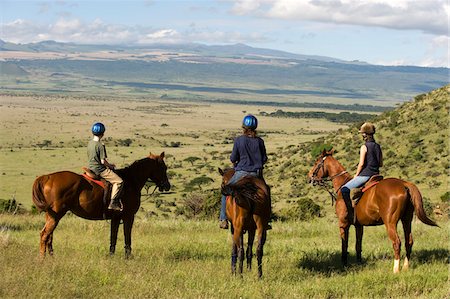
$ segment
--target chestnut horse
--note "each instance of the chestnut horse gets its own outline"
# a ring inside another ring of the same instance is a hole
[[[236,183],[232,185],[227,185],[234,173],[234,169],[226,169],[225,171],[219,168],[219,172],[222,176],[222,193],[225,187],[232,190],[232,195],[227,195],[226,210],[227,219],[231,222],[231,231],[233,240],[231,264],[232,274],[236,274],[236,263],[239,259],[239,272],[242,276],[243,269],[244,253],[244,244],[243,236],[246,231],[248,232],[248,238],[246,255],[247,261],[247,269],[251,271],[252,256],[253,258],[252,248],[256,232],[258,236],[258,246],[256,252],[258,268],[258,277],[262,278],[262,265],[263,249],[266,239],[268,223],[271,215],[271,204],[270,189],[263,179],[251,176],[243,177]]]
[[[53,233],[61,218],[69,211],[80,217],[91,220],[98,220],[111,219],[110,248],[110,255],[114,254],[115,250],[119,225],[122,219],[124,226],[125,258],[131,257],[131,233],[135,215],[140,205],[140,192],[149,178],[155,182],[160,191],[167,191],[171,188],[167,175],[167,168],[164,162],[164,152],[160,155],[150,155],[123,169],[117,169],[116,172],[124,181],[122,196],[123,211],[115,212],[107,210],[109,198],[105,203],[103,199],[103,188],[97,184],[88,180],[81,175],[68,171],[62,171],[40,176],[34,182],[32,193],[33,202],[40,211],[45,211],[46,223],[40,234],[40,256],[44,257],[47,249],[51,256],[53,252]]]
[[[341,259],[343,264],[347,265],[347,255],[349,228],[351,224],[355,224],[356,236],[356,247],[357,261],[361,262],[362,241],[363,233],[363,226],[385,225],[389,238],[392,242],[394,251],[394,261],[393,272],[397,274],[400,270],[400,254],[401,242],[397,230],[397,223],[401,219],[405,239],[406,255],[403,266],[403,270],[408,269],[413,243],[413,239],[411,231],[411,224],[414,211],[416,212],[418,218],[424,223],[431,226],[438,226],[435,222],[428,218],[423,208],[423,203],[421,194],[419,190],[414,184],[395,178],[387,178],[382,180],[377,184],[366,191],[363,195],[354,209],[355,217],[355,223],[353,223],[353,217],[349,216],[347,207],[351,208],[351,204],[345,202],[340,191],[341,187],[352,178],[338,161],[332,156],[333,150],[329,151],[324,150],[315,163],[308,175],[309,178],[313,185],[320,185],[324,186],[325,179],[331,180],[334,190],[337,194],[335,209],[339,220],[339,225],[342,244],[342,252]]]

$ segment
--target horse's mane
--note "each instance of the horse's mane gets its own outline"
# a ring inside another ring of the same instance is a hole
[[[140,159],[133,162],[132,164],[121,169],[118,169],[117,172],[119,176],[127,177],[137,172],[138,169],[140,169],[146,165],[151,158],[150,157],[146,157],[141,159]]]

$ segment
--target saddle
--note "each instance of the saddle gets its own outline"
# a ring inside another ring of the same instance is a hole
[[[112,188],[112,184],[110,183],[106,180],[95,174],[93,171],[86,167],[82,167],[82,170],[85,172],[82,174],[84,178],[102,187],[103,189],[103,201],[104,207],[107,207],[109,203],[111,196]]]
[[[383,180],[383,176],[381,175],[374,175],[361,187],[359,188],[355,188],[351,190],[351,198],[354,206],[355,205],[356,205],[360,198],[363,196],[364,192],[365,192],[377,184],[382,180]]]

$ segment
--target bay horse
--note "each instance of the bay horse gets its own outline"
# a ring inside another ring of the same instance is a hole
[[[32,190],[32,200],[39,211],[44,211],[46,222],[40,234],[40,256],[44,257],[47,249],[49,254],[53,256],[53,233],[62,217],[69,211],[82,218],[90,220],[98,220],[111,219],[110,244],[110,255],[114,255],[119,225],[122,219],[124,227],[125,257],[129,258],[131,254],[131,233],[135,215],[140,206],[141,190],[149,178],[155,183],[160,192],[170,190],[170,185],[167,175],[167,168],[164,161],[164,152],[159,155],[152,155],[136,161],[128,167],[115,171],[124,181],[122,196],[123,211],[119,212],[107,210],[110,198],[104,203],[103,196],[104,188],[79,174],[69,171],[62,171],[40,176],[34,182]]]
[[[225,188],[231,189],[232,194],[227,196],[226,207],[226,214],[227,218],[231,223],[231,230],[233,242],[232,246],[231,263],[232,274],[236,275],[236,264],[239,260],[239,273],[241,276],[243,271],[244,251],[244,243],[243,236],[246,231],[248,236],[246,256],[247,260],[247,269],[251,271],[251,266],[253,254],[252,248],[256,232],[258,237],[258,244],[256,252],[258,271],[258,277],[262,278],[262,268],[263,248],[266,241],[268,223],[271,215],[271,204],[270,189],[263,179],[251,176],[242,177],[239,181],[232,185],[227,185],[234,173],[234,169],[229,169],[223,170],[219,168],[219,172],[222,176],[222,183],[221,188],[223,194]]]
[[[354,224],[356,232],[356,247],[357,261],[361,263],[362,259],[361,253],[362,249],[363,226],[385,225],[389,238],[392,242],[394,251],[394,261],[393,272],[397,274],[400,270],[400,257],[401,241],[397,232],[397,224],[400,219],[403,227],[405,241],[406,255],[403,266],[403,270],[408,269],[413,243],[413,239],[411,229],[411,224],[414,211],[418,218],[424,223],[431,226],[438,226],[434,221],[428,218],[423,208],[422,196],[418,188],[412,183],[396,178],[389,178],[383,179],[378,183],[363,193],[363,195],[354,209],[355,217],[355,224],[353,221],[353,217],[349,216],[348,209],[351,208],[351,204],[345,202],[340,191],[341,187],[352,178],[351,176],[337,160],[332,155],[334,150],[326,151],[325,149],[319,156],[308,174],[309,179],[312,184],[324,186],[326,179],[331,180],[334,190],[337,194],[335,208],[339,223],[338,222],[342,244],[342,249],[341,258],[343,265],[347,265],[349,226]]]

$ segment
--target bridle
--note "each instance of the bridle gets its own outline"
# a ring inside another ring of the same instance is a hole
[[[322,188],[326,190],[330,195],[332,200],[332,205],[333,205],[337,198],[337,194],[344,184],[347,183],[347,179],[336,191],[333,187],[328,184],[334,180],[336,178],[347,173],[349,173],[345,170],[344,170],[336,175],[324,177],[318,177],[318,173],[321,169],[323,173],[325,173],[325,169],[324,164],[325,161],[328,156],[324,156],[314,170],[311,179],[310,179],[313,186],[317,185]],[[329,190],[331,189],[332,191]]]

